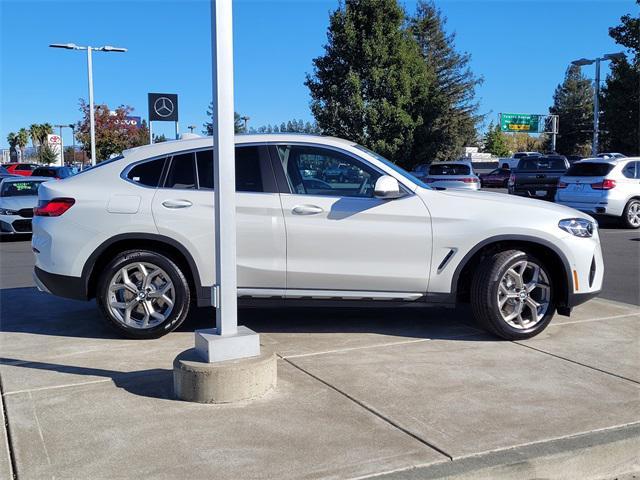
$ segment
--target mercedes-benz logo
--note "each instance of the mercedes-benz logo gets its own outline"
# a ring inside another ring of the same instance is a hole
[[[174,104],[169,98],[165,97],[159,97],[154,103],[154,112],[161,117],[167,117],[171,115],[174,111]]]

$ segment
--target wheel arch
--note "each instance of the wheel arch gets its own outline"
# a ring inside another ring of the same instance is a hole
[[[91,254],[83,266],[82,275],[87,299],[95,297],[99,275],[103,268],[118,254],[124,251],[136,249],[152,251],[166,255],[183,269],[193,293],[195,294],[199,306],[211,305],[211,290],[201,285],[199,270],[192,256],[184,246],[172,238],[157,234],[141,233],[127,233],[114,236],[103,243]]]
[[[479,243],[466,253],[457,266],[452,278],[451,287],[452,297],[459,301],[466,301],[468,297],[473,271],[486,256],[494,252],[512,249],[522,250],[535,256],[546,263],[551,272],[552,278],[558,289],[556,295],[559,313],[568,313],[572,303],[571,299],[573,282],[571,266],[566,256],[557,246],[550,242],[540,238],[521,235],[502,235],[488,238]]]

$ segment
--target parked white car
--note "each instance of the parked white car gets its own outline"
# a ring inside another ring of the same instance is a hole
[[[617,217],[629,228],[640,228],[640,157],[634,158],[599,158],[587,159],[574,163],[559,181],[555,198],[555,202],[586,212]]]
[[[2,236],[31,233],[33,212],[38,203],[38,189],[41,183],[51,179],[42,177],[11,176],[3,178],[0,182],[0,235]]]
[[[509,340],[533,337],[547,326],[556,311],[567,316],[572,307],[596,295],[601,289],[604,270],[596,222],[586,214],[561,206],[502,194],[454,189],[433,189],[379,155],[349,141],[325,137],[293,135],[243,135],[236,138],[237,267],[238,295],[242,303],[285,299],[289,304],[327,302],[340,305],[391,302],[446,306],[470,300],[476,320],[493,333]],[[176,328],[186,318],[192,302],[200,306],[212,305],[212,288],[215,284],[212,139],[198,138],[139,147],[70,178],[41,185],[32,242],[36,258],[34,277],[39,288],[57,295],[79,299],[94,298],[109,323],[124,335],[136,338],[156,338]],[[342,164],[358,170],[361,181],[309,182],[308,171],[324,172],[324,166]]]
[[[474,172],[470,162],[456,161],[458,162],[434,162],[429,167],[428,174],[423,181],[432,187],[437,188],[450,188],[476,190],[480,190],[480,179]]]

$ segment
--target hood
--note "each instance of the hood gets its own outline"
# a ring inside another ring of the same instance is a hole
[[[0,197],[0,208],[4,208],[12,210],[19,210],[25,208],[36,208],[38,201],[38,196],[17,196],[15,197]]]
[[[547,216],[555,216],[565,218],[584,218],[594,221],[592,217],[584,213],[566,206],[560,205],[547,201],[494,192],[467,190],[447,189],[439,192],[445,197],[449,197],[454,201],[472,202],[473,206],[478,206],[479,202],[483,203],[489,209],[501,215],[515,214],[520,217],[529,213],[541,214]]]

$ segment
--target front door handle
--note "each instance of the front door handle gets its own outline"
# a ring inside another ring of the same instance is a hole
[[[293,208],[292,213],[298,215],[311,215],[318,214],[323,212],[323,208],[313,205],[298,205]]]
[[[192,202],[191,202],[187,200],[166,200],[162,202],[162,205],[167,208],[172,209],[186,208],[192,206]]]

